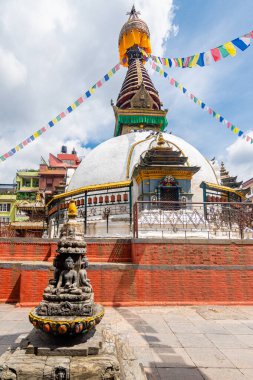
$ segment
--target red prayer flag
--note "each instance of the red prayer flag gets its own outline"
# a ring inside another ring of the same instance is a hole
[[[221,58],[221,54],[218,48],[213,48],[215,49],[211,49],[211,53],[215,62],[220,60]]]

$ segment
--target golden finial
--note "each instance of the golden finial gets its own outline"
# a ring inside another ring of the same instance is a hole
[[[73,218],[77,217],[78,213],[77,212],[77,208],[74,200],[70,200],[70,202],[68,208],[68,216],[69,218]]]
[[[163,145],[164,145],[166,141],[165,140],[162,133],[159,133],[157,137],[157,145],[160,145],[158,146]]]

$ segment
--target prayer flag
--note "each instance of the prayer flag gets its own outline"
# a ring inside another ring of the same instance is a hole
[[[200,53],[199,56],[197,63],[199,66],[203,67],[205,65],[204,62],[204,53]]]
[[[240,37],[242,38],[237,38],[233,40],[232,41],[233,44],[238,48],[243,51],[249,47],[250,45],[250,38],[246,37]]]
[[[197,62],[199,58],[199,54],[195,54],[197,55],[194,55],[191,61],[190,61],[188,66],[191,67],[193,67],[197,65]]]
[[[90,91],[87,91],[85,94],[85,95],[88,99],[91,95]],[[109,79],[109,78],[108,77],[108,79]]]
[[[48,125],[51,127],[55,126],[54,125],[53,121],[49,121],[51,122],[48,122]]]
[[[221,55],[219,49],[217,48],[213,48],[215,49],[211,49],[211,53],[215,62],[219,61],[221,59]]]
[[[204,62],[205,66],[209,65],[213,60],[213,57],[211,51],[207,51],[209,52],[205,52],[204,55]]]
[[[73,110],[71,106],[70,105],[67,109],[68,113],[71,113]]]
[[[227,57],[229,54],[229,53],[223,45],[219,46],[218,48],[223,58]]]
[[[231,56],[235,56],[236,54],[236,49],[232,42],[228,42],[224,44],[224,47],[228,52]]]

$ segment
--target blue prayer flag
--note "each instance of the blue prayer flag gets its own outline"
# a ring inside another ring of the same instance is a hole
[[[197,65],[202,66],[202,67],[205,66],[204,59],[204,53],[200,53],[199,56],[197,63]]]
[[[244,132],[240,130],[238,133],[239,138],[243,133]]]
[[[244,41],[239,38],[237,38],[231,41],[236,47],[237,47],[241,50],[243,51],[249,47],[250,45],[251,44],[247,45],[248,44],[244,43]]]
[[[109,75],[107,73],[104,77],[105,81],[108,81],[109,79]]]
[[[54,125],[53,121],[49,121],[51,122],[48,122],[48,125],[51,127],[55,126]]]
[[[187,89],[183,87],[183,93],[186,93],[187,91]]]

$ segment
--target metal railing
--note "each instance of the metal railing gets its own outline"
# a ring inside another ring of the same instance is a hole
[[[184,238],[253,238],[253,204],[247,203],[236,203],[216,202],[196,203],[157,201],[139,201],[134,204],[133,211],[133,234],[135,238],[141,237]]]

